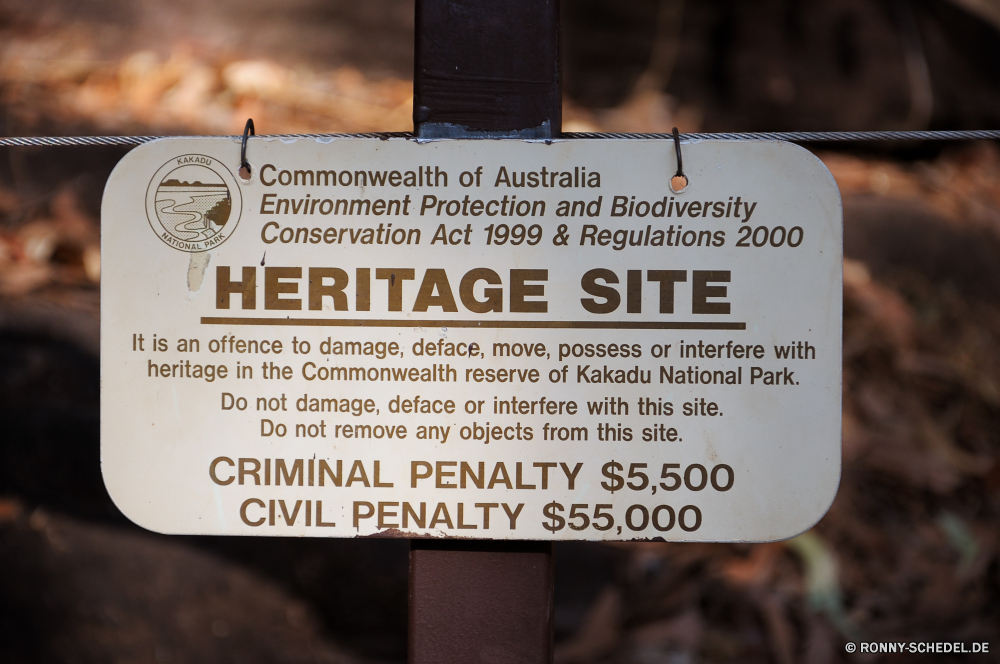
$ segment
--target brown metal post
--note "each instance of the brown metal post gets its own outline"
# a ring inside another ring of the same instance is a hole
[[[553,593],[552,547],[550,542],[466,541],[457,540],[412,540],[410,556],[409,641],[409,663],[414,664],[463,664],[495,662],[534,664],[548,664],[552,659]]]
[[[422,137],[462,138],[467,137],[551,138],[561,131],[559,0],[416,0],[414,99],[413,115],[417,134]]]
[[[552,138],[561,132],[559,0],[416,0],[415,31],[414,120],[416,135],[425,138]],[[410,553],[409,660],[411,664],[470,664],[490,662],[548,664],[552,659],[553,597],[552,544],[547,542],[447,540],[412,540]]]

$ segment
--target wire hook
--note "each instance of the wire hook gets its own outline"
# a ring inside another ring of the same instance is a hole
[[[252,118],[248,118],[244,130],[242,137],[240,161],[240,167],[239,171],[242,178],[246,180],[250,178],[252,171],[251,167],[247,160],[246,155],[248,136],[255,136],[255,128]]]
[[[670,184],[671,189],[676,193],[681,193],[687,188],[689,181],[683,170],[683,166],[679,131],[677,127],[673,127],[672,132],[676,155],[677,163],[677,170],[675,174],[671,179]]]

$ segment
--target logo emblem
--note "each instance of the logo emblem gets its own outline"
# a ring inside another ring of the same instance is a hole
[[[153,177],[146,194],[146,210],[150,225],[160,239],[173,248],[190,253],[206,251],[219,245],[231,236],[240,218],[242,206],[242,197],[238,184],[230,171],[216,159],[203,155],[192,154],[178,157],[163,165]]]

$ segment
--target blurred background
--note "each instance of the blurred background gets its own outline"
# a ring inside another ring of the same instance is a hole
[[[840,183],[845,209],[843,479],[834,507],[813,530],[788,542],[758,545],[560,544],[556,546],[556,662],[654,663],[912,661],[918,657],[846,655],[846,641],[991,641],[991,653],[975,661],[1000,661],[1000,247],[1000,150],[995,142],[812,146]],[[405,662],[408,546],[404,541],[162,537],[132,526],[109,501],[99,469],[99,208],[104,182],[124,148],[1,148],[0,153],[0,662]],[[1000,0],[562,0],[565,131],[728,131],[1000,128]],[[0,135],[235,134],[251,116],[259,133],[410,131],[414,5],[403,0],[242,0],[0,0]]]

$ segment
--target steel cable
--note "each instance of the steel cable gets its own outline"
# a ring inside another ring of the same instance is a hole
[[[922,141],[951,140],[955,141],[1000,139],[1000,130],[957,130],[953,131],[872,131],[850,132],[752,132],[730,133],[698,133],[680,134],[680,140],[687,142],[714,140],[755,140],[796,142],[893,141]],[[38,137],[0,137],[0,147],[119,146],[135,146],[164,138],[226,138],[235,142],[241,141],[241,136],[42,136]],[[287,134],[258,135],[251,140],[267,139],[273,140],[359,138],[387,139],[392,138],[417,139],[416,135],[409,132],[377,132],[369,133]],[[672,134],[659,133],[566,132],[557,137],[568,139],[621,139],[640,140],[644,139],[673,140]]]

